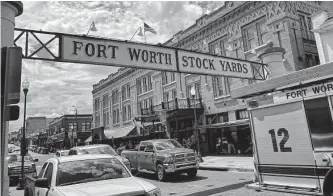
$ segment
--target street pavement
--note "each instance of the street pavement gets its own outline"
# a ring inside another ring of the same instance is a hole
[[[181,175],[177,176],[172,176],[168,178],[165,182],[161,182],[156,180],[155,175],[142,173],[138,173],[137,177],[149,182],[160,188],[163,196],[169,196],[173,195],[178,196],[244,196],[242,195],[251,196],[298,196],[294,194],[268,191],[264,191],[258,192],[254,190],[246,188],[245,186],[252,183],[253,176],[253,172],[222,171],[203,170],[199,170],[196,178],[192,179],[189,179],[186,174]],[[48,159],[54,156],[53,154],[45,155],[29,152],[33,158],[38,158],[40,162],[36,163],[37,167],[37,172],[39,172],[44,162]],[[24,195],[23,191],[16,190],[16,187],[10,187],[10,191],[9,196],[22,196]],[[223,162],[231,165],[236,162],[229,162],[232,161],[236,161],[239,159],[226,159],[228,160]],[[214,157],[205,157],[207,162],[212,162]],[[221,166],[221,157],[215,157],[217,161],[219,161]]]
[[[207,157],[203,157],[204,162],[200,163],[200,169],[211,170],[228,171],[232,170],[233,171],[252,172],[254,171],[254,166],[253,157],[231,157],[211,156],[205,156]]]

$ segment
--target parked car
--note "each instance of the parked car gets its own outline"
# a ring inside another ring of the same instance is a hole
[[[60,150],[56,152],[55,155],[56,157],[67,156],[68,156],[69,152],[69,150]]]
[[[128,159],[121,156],[117,154],[117,153],[111,146],[104,144],[97,144],[93,145],[79,146],[71,148],[68,154],[69,155],[73,155],[92,154],[109,154],[114,156],[125,164],[128,169],[131,169],[130,163]]]
[[[21,165],[22,157],[20,154],[16,153],[11,153],[13,154],[9,154],[7,158],[8,164],[8,174],[10,181],[10,186],[17,184],[20,176],[21,176]],[[38,159],[33,159],[30,154],[27,154],[24,158],[24,173],[25,175],[29,175],[33,177],[37,176],[37,174],[35,162],[38,162]]]
[[[48,159],[44,164],[37,178],[27,177],[27,181],[24,193],[24,196],[34,196],[37,192],[39,196],[44,196],[48,195],[57,196],[90,195],[102,196],[129,195],[161,196],[160,190],[150,183],[132,176],[123,163],[114,156],[107,154],[88,154],[90,155],[72,156],[65,156]]]
[[[141,172],[154,172],[156,175],[158,180],[163,181],[168,174],[177,173],[186,173],[190,178],[194,178],[196,176],[199,165],[199,160],[197,154],[191,149],[183,148],[180,143],[175,140],[163,139],[157,139],[153,140],[141,141],[137,149],[129,150],[125,150],[121,152],[122,157],[126,158],[130,161],[131,169],[137,170]]]
[[[38,153],[41,154],[49,154],[49,152],[48,148],[43,147],[39,147],[38,149]]]

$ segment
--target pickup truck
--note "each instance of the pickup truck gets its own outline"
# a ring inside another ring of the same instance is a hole
[[[132,196],[161,196],[161,192],[159,188],[150,183],[132,176],[131,174],[124,164],[115,157],[108,154],[86,154],[88,155],[72,156],[65,156],[50,158],[44,163],[40,172],[36,178],[28,177],[26,179],[26,186],[24,192],[24,196],[117,196],[121,195]]]
[[[173,173],[177,174],[182,173],[186,173],[191,178],[196,177],[197,171],[199,167],[199,160],[197,155],[194,151],[190,149],[184,148],[176,140],[170,139],[156,139],[152,140],[143,141],[139,144],[137,149],[130,150],[126,150],[122,151],[121,156],[128,159],[130,161],[131,169],[141,172],[155,173],[158,180],[161,181],[165,180],[166,176]]]
[[[21,171],[22,157],[20,154],[16,153],[10,153],[7,158],[8,164],[8,174],[10,181],[10,186],[17,184],[21,175]],[[34,177],[32,176],[37,176],[36,167],[35,162],[38,162],[38,159],[33,160],[32,156],[28,154],[25,156],[24,157],[24,174],[27,175]]]

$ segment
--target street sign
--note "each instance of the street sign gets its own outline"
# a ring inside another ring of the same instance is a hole
[[[179,72],[193,73],[196,74],[217,75],[252,79],[254,78],[251,63],[243,60],[241,60],[206,54],[202,54],[188,51],[178,50],[178,54]]]
[[[61,60],[68,62],[76,62],[90,64],[97,64],[114,66],[129,67],[145,69],[154,69],[170,71],[177,71],[175,49],[159,47],[157,46],[140,44],[122,41],[115,41],[92,38],[76,37],[64,35],[62,38],[62,45],[61,52],[62,50]]]

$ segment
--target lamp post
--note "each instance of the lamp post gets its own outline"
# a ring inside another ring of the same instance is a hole
[[[73,136],[74,129],[74,125],[72,125],[74,124],[70,125],[70,127],[72,135],[71,140],[72,140],[71,145],[72,148],[74,145],[74,134]]]
[[[196,113],[196,109],[195,94],[196,94],[194,86],[194,84],[191,88],[190,93],[192,97],[194,105],[194,116],[195,124],[194,128],[197,133],[196,135],[197,151],[198,157],[200,157],[200,151],[199,136],[199,132],[197,128],[197,122]]]
[[[75,144],[77,147],[78,133],[78,121],[77,112],[77,108],[74,106],[70,107],[73,109],[71,110],[75,112],[76,120],[77,129],[76,130],[76,136],[77,140],[76,140]]]
[[[24,157],[26,153],[25,133],[26,127],[25,121],[26,117],[26,99],[28,91],[29,85],[30,84],[29,81],[24,81],[23,83],[22,81],[22,86],[25,98],[24,99],[24,110],[23,127],[22,132],[21,149],[21,174],[18,186],[17,185],[17,190],[23,190],[24,188],[25,181],[24,180]]]

